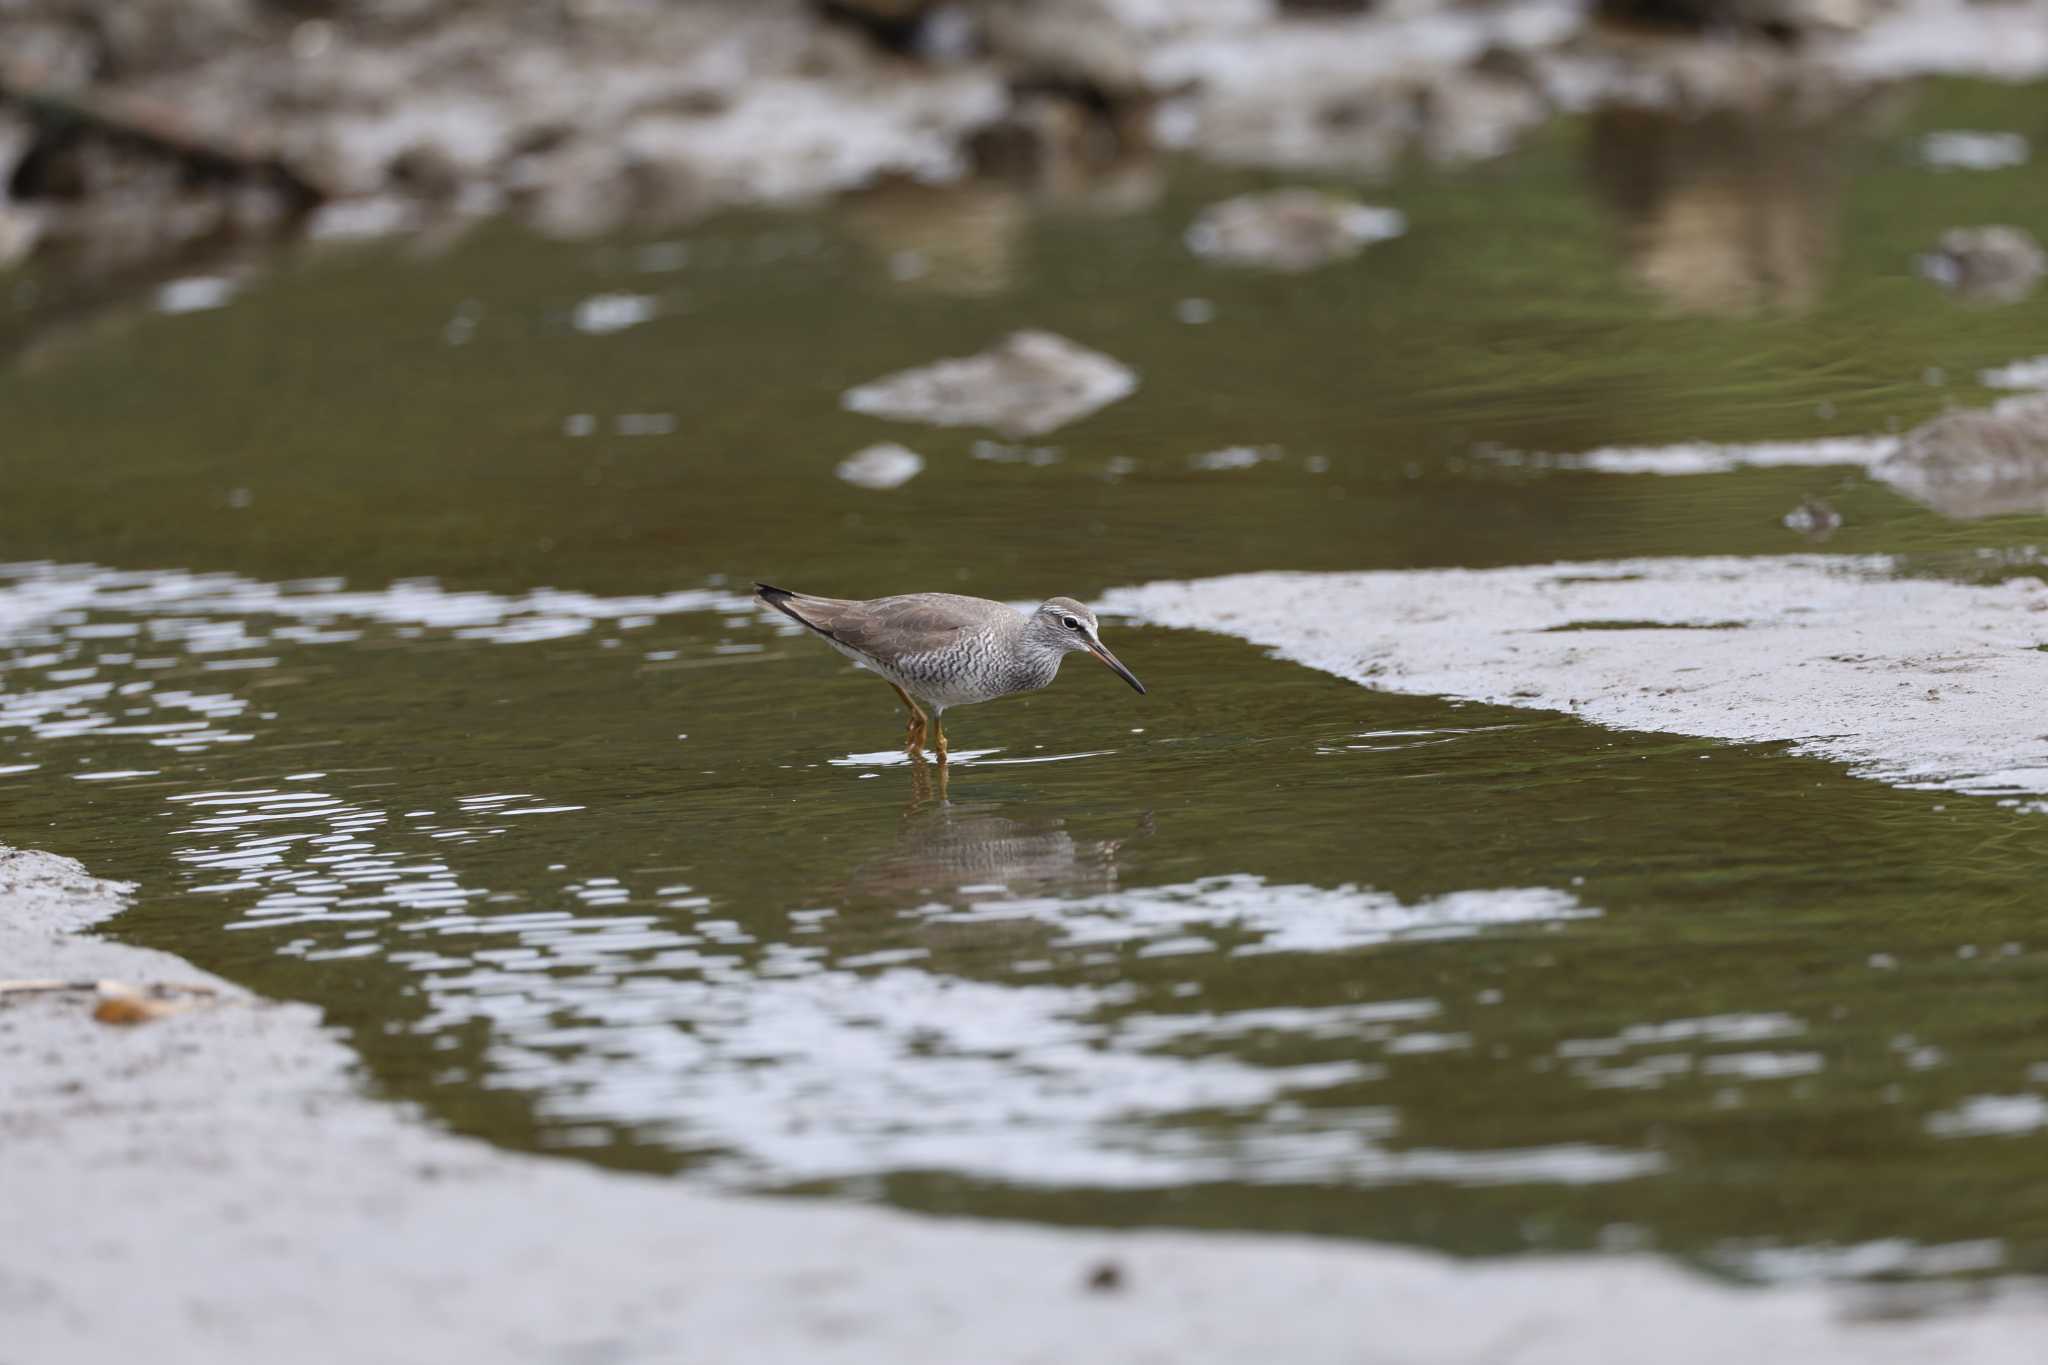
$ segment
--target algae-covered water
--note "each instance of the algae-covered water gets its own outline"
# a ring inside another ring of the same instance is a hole
[[[1140,169],[1091,197],[1044,203],[999,187],[886,190],[814,213],[724,219],[662,238],[562,245],[491,227],[446,245],[333,248],[221,267],[227,280],[108,306],[29,279],[0,327],[0,838],[71,854],[142,889],[114,932],[327,1012],[361,1050],[369,1083],[454,1128],[512,1146],[716,1183],[1029,1219],[1307,1231],[1479,1252],[1648,1246],[1754,1278],[2048,1269],[2047,823],[1998,800],[1895,789],[1780,750],[1598,729],[1567,717],[1373,692],[1213,635],[1105,625],[1149,696],[1077,663],[1050,692],[949,716],[959,763],[947,779],[902,762],[891,696],[748,602],[749,578],[851,597],[930,587],[1018,600],[1253,569],[1401,569],[1811,549],[1781,518],[1816,497],[1843,517],[1826,550],[1956,556],[2039,544],[2041,520],[1944,521],[1851,469],[1769,468],[1679,480],[1560,471],[1499,453],[1879,433],[1985,397],[1977,372],[2048,348],[2043,303],[1973,308],[1914,275],[1913,257],[1953,224],[2048,221],[2038,170],[1942,171],[1918,155],[1930,130],[2044,132],[2040,89],[1946,84],[1896,95],[1820,126],[1606,114],[1560,123],[1505,160],[1453,172],[1419,168],[1359,192],[1408,215],[1408,235],[1309,276],[1229,272],[1192,259],[1179,235],[1203,204],[1272,180],[1190,164]],[[1136,369],[1135,396],[1037,442],[893,425],[839,410],[846,387],[1025,327],[1053,329]],[[838,461],[880,439],[920,451],[925,472],[887,492],[837,480]]]

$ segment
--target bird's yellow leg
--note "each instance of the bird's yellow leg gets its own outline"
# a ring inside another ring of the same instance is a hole
[[[931,721],[934,740],[934,746],[939,766],[944,769],[948,762],[948,748],[942,727],[942,715],[935,714]]]
[[[926,737],[928,716],[909,694],[892,682],[891,687],[897,694],[909,713],[906,735],[906,751],[913,754],[921,754]]]

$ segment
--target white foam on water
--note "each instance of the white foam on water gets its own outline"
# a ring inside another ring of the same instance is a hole
[[[1985,1095],[1973,1097],[1956,1108],[1930,1115],[1926,1121],[1926,1130],[1938,1137],[2020,1136],[2048,1128],[2048,1098],[2031,1093],[2008,1095]]]

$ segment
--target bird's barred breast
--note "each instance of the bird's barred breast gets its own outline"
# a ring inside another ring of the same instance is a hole
[[[918,698],[944,706],[972,704],[1046,686],[1052,679],[1052,674],[1043,674],[1015,656],[991,630],[962,636],[946,649],[900,657],[892,670],[901,686]]]

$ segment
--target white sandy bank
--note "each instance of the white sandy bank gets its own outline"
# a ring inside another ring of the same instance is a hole
[[[1272,648],[1278,656],[1384,690],[1571,712],[1603,726],[1747,741],[1792,741],[1799,752],[1847,763],[1859,774],[1905,785],[2029,797],[2048,793],[2048,586],[2029,576],[1986,587],[1903,576],[1886,557],[1791,556],[1613,561],[1499,569],[1315,574],[1267,573],[1117,590],[1102,605],[1154,624],[1221,632]]]

